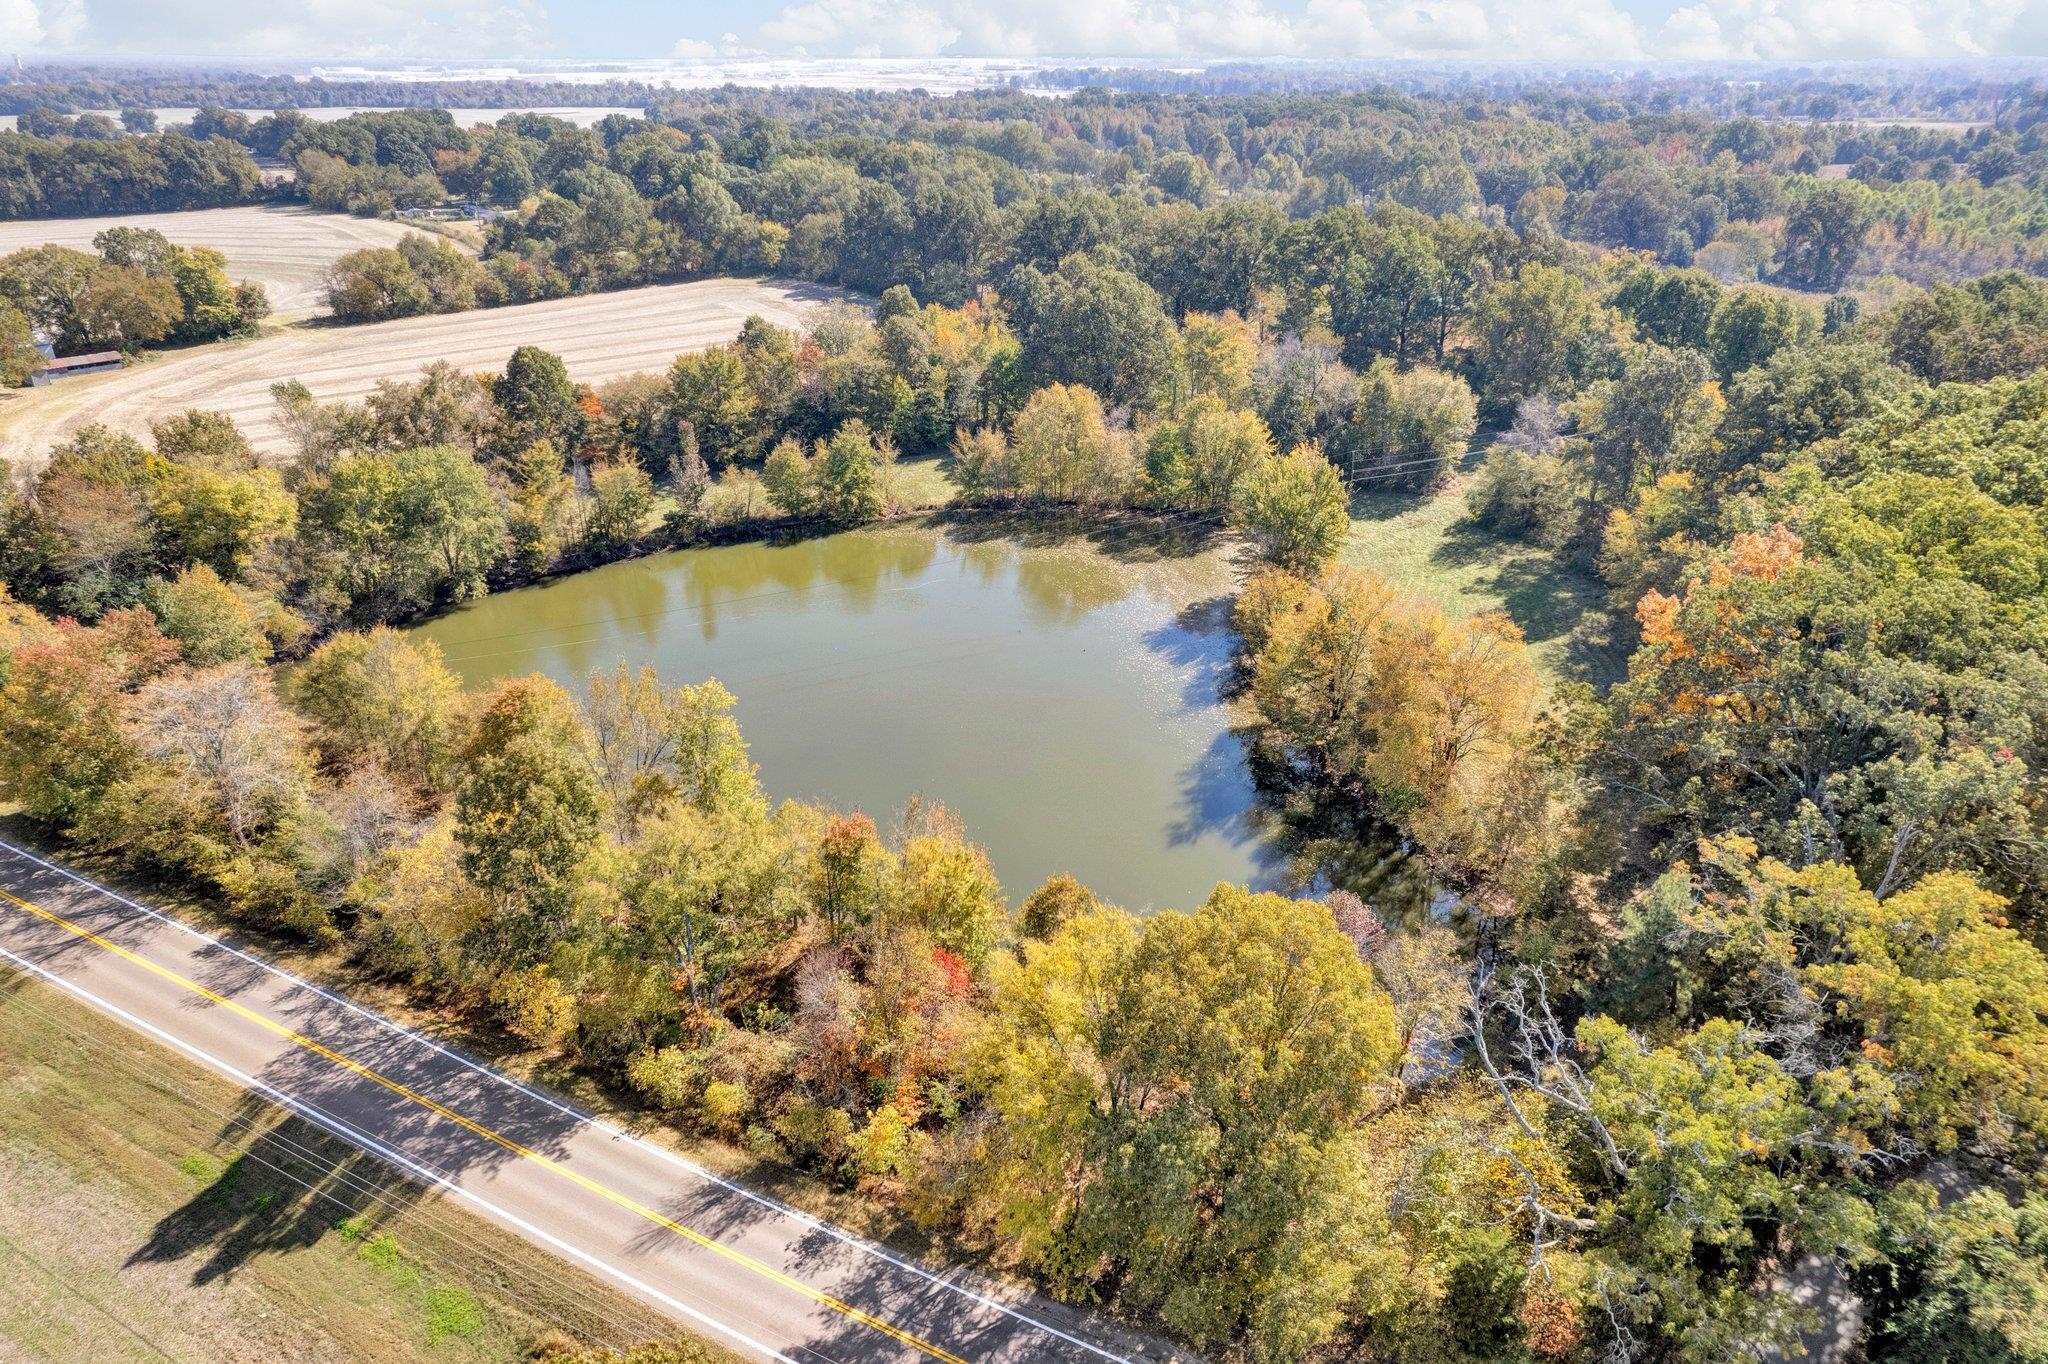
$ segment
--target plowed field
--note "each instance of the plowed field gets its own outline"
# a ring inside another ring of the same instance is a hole
[[[252,280],[266,287],[275,316],[284,321],[326,313],[322,284],[329,265],[341,256],[360,248],[391,246],[414,229],[400,223],[296,208],[260,206],[90,218],[48,219],[0,222],[0,254],[51,243],[91,251],[93,236],[112,226],[155,228],[179,246],[211,246],[227,256],[229,276],[236,281]]]
[[[275,331],[256,338],[148,357],[119,372],[60,381],[44,389],[0,390],[0,456],[20,470],[40,461],[50,446],[88,423],[98,422],[146,439],[151,421],[195,407],[230,414],[259,451],[275,455],[286,448],[270,387],[297,379],[322,400],[360,399],[381,379],[411,380],[430,362],[444,359],[469,372],[498,371],[520,344],[538,345],[561,356],[574,379],[595,383],[627,374],[664,369],[676,355],[730,340],[750,314],[786,326],[799,326],[811,311],[840,297],[822,286],[776,281],[709,280],[357,326],[309,325]]]

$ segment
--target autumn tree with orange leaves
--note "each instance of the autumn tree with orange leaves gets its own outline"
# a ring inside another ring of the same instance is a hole
[[[1782,525],[1738,535],[1674,596],[1651,590],[1637,608],[1643,643],[1611,697],[1613,740],[1599,758],[1617,826],[1665,854],[1680,855],[1707,834],[1739,834],[1798,867],[1832,859],[1847,862],[1881,896],[1944,866],[1975,871],[2026,902],[2036,895],[2044,865],[2038,791],[2030,770],[2039,763],[2048,675],[2038,655],[2019,651],[1948,667],[1919,650],[1898,650],[1894,627],[1908,614],[1899,589],[1846,562],[1813,554],[1794,531]]]

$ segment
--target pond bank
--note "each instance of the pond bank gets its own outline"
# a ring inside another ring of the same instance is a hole
[[[1262,835],[1245,749],[1223,697],[1237,641],[1227,617],[1238,576],[1233,545],[1221,538],[1160,534],[1118,522],[951,514],[783,543],[754,542],[649,554],[485,598],[416,627],[471,685],[537,669],[577,689],[592,670],[652,665],[671,686],[716,676],[740,697],[738,716],[771,794],[863,809],[884,825],[916,795],[956,809],[1015,899],[1062,870],[1135,910],[1192,906],[1219,880],[1275,884],[1282,860]]]

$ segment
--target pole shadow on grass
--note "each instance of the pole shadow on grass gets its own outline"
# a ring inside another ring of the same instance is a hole
[[[425,1196],[424,1186],[392,1166],[296,1117],[281,1117],[260,1096],[244,1094],[234,1114],[221,1127],[210,1150],[188,1154],[179,1167],[200,1185],[187,1201],[157,1222],[146,1242],[129,1256],[128,1264],[191,1263],[191,1282],[200,1286],[227,1278],[261,1257],[302,1251],[333,1235],[367,1239]]]

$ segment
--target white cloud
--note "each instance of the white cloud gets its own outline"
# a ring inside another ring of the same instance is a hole
[[[65,46],[75,39],[84,22],[83,0],[0,0],[0,52]]]
[[[1300,54],[1303,35],[1295,21],[1255,0],[1038,0],[1034,3],[996,4],[986,0],[796,0],[762,23],[752,41],[760,47],[811,56],[931,56],[947,53],[994,55],[1150,55],[1185,52],[1226,55],[1269,56]]]
[[[937,12],[914,0],[801,0],[780,10],[760,27],[756,40],[763,44],[801,54],[817,54],[933,56],[950,49],[961,37],[960,30],[944,23]]]
[[[1665,57],[1799,59],[2033,54],[2048,50],[2048,0],[1688,0],[1660,23],[1642,23],[1613,0],[1277,0],[790,0],[747,39],[751,46],[792,55],[931,57],[936,55],[1462,57],[1605,60]]]
[[[1698,0],[1675,11],[1659,30],[1657,46],[1669,55],[1704,58],[1803,59],[1903,58],[2040,54],[2048,31],[2048,0]]]
[[[46,39],[40,9],[32,0],[0,0],[0,46],[14,50],[41,46]]]
[[[19,12],[26,10],[35,24],[17,43],[32,50],[191,55],[358,58],[524,54],[547,48],[547,15],[540,0],[285,0],[256,6],[248,0],[0,0],[0,35],[13,35]]]
[[[668,55],[683,61],[744,54],[828,57],[974,55],[1060,57],[1453,57],[1576,60],[1658,58],[1808,59],[2048,54],[2048,0],[770,0],[774,7],[751,33],[695,34],[678,39]],[[553,48],[547,5],[583,34],[600,0],[0,0],[0,50],[354,59],[539,55]]]

